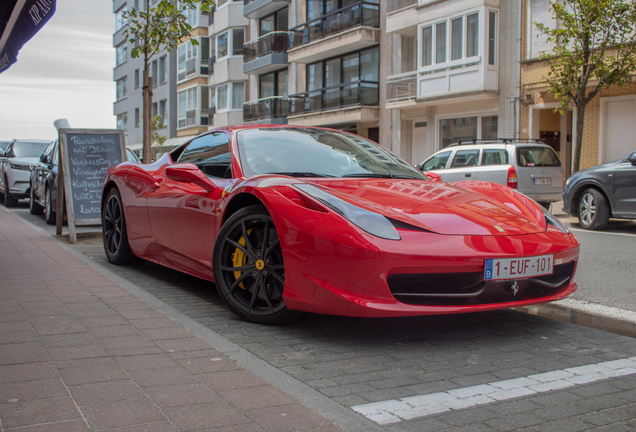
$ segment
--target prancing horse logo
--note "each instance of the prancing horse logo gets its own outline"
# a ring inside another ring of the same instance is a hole
[[[511,288],[514,297],[517,293],[519,289],[518,283],[519,282],[515,281],[510,288]]]

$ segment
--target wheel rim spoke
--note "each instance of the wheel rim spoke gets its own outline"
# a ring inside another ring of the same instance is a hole
[[[228,295],[232,295],[241,282],[242,282],[251,274],[249,273],[243,273],[240,277],[236,279],[234,283],[233,283],[228,291]]]
[[[277,279],[280,283],[284,285],[284,278],[276,272],[272,271],[273,272],[268,273],[272,276]]]
[[[254,260],[257,260],[257,258],[253,252],[252,250],[249,250],[242,246],[237,242],[231,239],[227,238],[224,240]]]
[[[256,270],[256,268],[254,264],[249,264],[239,267],[238,267],[221,266],[221,270],[230,272],[245,271],[251,272]]]
[[[253,311],[255,305],[259,290],[260,290],[262,281],[262,276],[260,272],[259,272],[257,276],[255,285],[254,286],[254,290],[252,294],[251,303],[250,301],[249,311]]]

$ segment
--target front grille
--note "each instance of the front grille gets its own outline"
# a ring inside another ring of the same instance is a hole
[[[500,303],[533,299],[557,294],[567,288],[574,272],[575,261],[555,266],[553,274],[529,279],[521,279],[517,281],[518,290],[515,295],[511,287],[515,281],[484,281],[483,272],[469,273],[389,274],[387,281],[390,291],[398,301],[406,304],[419,305],[446,305],[450,306],[473,305]]]

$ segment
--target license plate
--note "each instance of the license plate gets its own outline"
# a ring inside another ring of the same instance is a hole
[[[533,179],[533,184],[536,185],[552,185],[552,178],[537,178]]]
[[[497,280],[514,279],[529,278],[544,275],[548,275],[553,273],[553,255],[544,255],[542,256],[508,259],[485,259],[485,280]]]

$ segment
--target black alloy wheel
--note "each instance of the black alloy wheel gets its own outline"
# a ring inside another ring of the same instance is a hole
[[[272,219],[264,207],[255,205],[241,209],[229,218],[221,229],[214,248],[213,267],[216,286],[220,296],[235,314],[247,321],[263,324],[276,324],[290,319],[298,314],[294,311],[290,311],[286,306],[283,299],[285,276],[283,257],[279,239]]]
[[[51,189],[47,187],[45,194],[45,201],[44,210],[45,220],[48,225],[56,225],[56,212],[53,208],[52,199]]]
[[[4,183],[5,187],[4,196],[4,203],[5,207],[14,207],[18,205],[18,200],[12,196],[9,190],[9,183],[8,179],[5,174],[5,179]]]
[[[579,201],[578,210],[578,216],[579,222],[582,228],[590,230],[603,230],[608,224],[610,211],[607,201],[602,193],[597,190],[592,188],[588,188],[583,192]]]
[[[104,248],[108,261],[114,264],[126,264],[134,262],[136,258],[133,254],[130,248],[127,235],[125,217],[121,197],[117,188],[112,188],[108,192],[102,212],[102,227]]]
[[[34,187],[35,186],[31,185],[30,190],[30,201],[29,206],[30,214],[35,215],[39,215],[43,214],[44,210],[43,206],[38,203],[35,199],[34,191]]]

